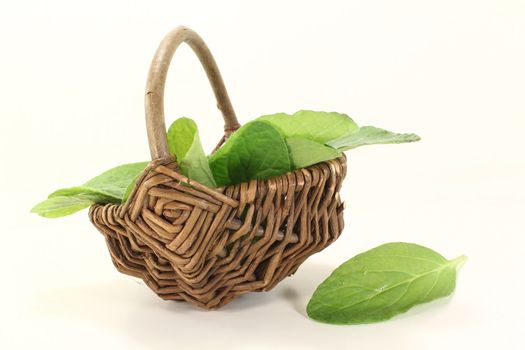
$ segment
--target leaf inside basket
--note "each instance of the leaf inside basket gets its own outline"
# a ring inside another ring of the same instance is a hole
[[[333,112],[322,112],[302,110],[291,115],[283,113],[262,116],[246,124],[233,133],[215,153],[206,157],[201,144],[197,126],[194,121],[188,118],[179,118],[171,125],[167,133],[168,148],[171,154],[175,156],[183,175],[208,187],[226,186],[247,182],[254,179],[266,179],[318,163],[340,157],[344,151],[365,145],[378,144],[412,142],[420,139],[416,134],[398,134],[370,126],[360,127],[347,115]],[[143,162],[122,165],[109,170],[80,186],[60,190],[51,194],[48,199],[33,208],[33,212],[43,215],[67,215],[95,203],[121,203],[126,201],[131,192],[138,177],[149,162]],[[77,198],[76,203],[69,198]]]
[[[80,187],[88,189],[93,192],[103,194],[109,196],[121,202],[128,186],[136,177],[139,174],[145,169],[149,162],[139,162],[137,163],[132,163],[126,164],[113,168],[90,180]]]
[[[344,114],[333,112],[322,112],[306,110],[301,110],[291,115],[284,113],[280,113],[262,116],[256,119],[258,121],[268,122],[279,130],[285,138],[293,137],[297,137],[323,144],[331,140],[333,140],[358,130],[358,126],[351,118]]]
[[[371,126],[364,126],[359,128],[356,132],[349,133],[340,138],[328,142],[327,144],[341,151],[349,150],[360,146],[378,144],[390,144],[412,142],[421,140],[419,136],[415,134],[405,134],[395,133],[382,129]]]
[[[218,186],[230,185],[249,181],[253,179],[266,179],[275,176],[281,175],[291,170],[290,160],[287,147],[284,138],[276,128],[266,123],[255,121],[245,125],[235,132],[222,147],[209,157],[209,163]]]
[[[289,150],[290,158],[294,169],[297,169],[305,167],[328,160],[340,157],[342,153],[335,149],[317,142],[302,138],[296,137],[290,137],[285,140]]]
[[[55,218],[70,215],[78,211],[86,208],[96,203],[99,198],[87,193],[78,193],[71,196],[57,196],[49,198],[33,207],[31,212],[39,214],[41,216],[48,218]]]
[[[69,215],[86,208],[93,204],[98,203],[103,204],[110,203],[114,203],[118,204],[123,202],[127,190],[136,181],[137,177],[147,166],[148,162],[135,163],[125,164],[111,169],[92,179],[80,186],[62,189],[56,191],[50,194],[48,198],[35,206],[31,211],[45,217],[59,217]]]
[[[197,125],[194,121],[188,118],[182,117],[173,122],[168,131],[167,137],[170,153],[176,157],[179,166],[182,174],[208,187],[216,187],[215,181],[200,141]]]

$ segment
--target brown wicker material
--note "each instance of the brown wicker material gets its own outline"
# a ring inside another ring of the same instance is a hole
[[[146,118],[152,161],[143,173],[127,202],[122,205],[109,204],[92,206],[89,211],[90,219],[105,237],[114,264],[120,272],[143,279],[148,286],[164,300],[183,300],[206,309],[219,308],[240,295],[252,291],[268,291],[284,278],[294,273],[300,264],[311,255],[323,249],[337,239],[343,229],[343,206],[339,197],[339,191],[346,172],[346,161],[344,157],[301,169],[267,180],[256,180],[223,188],[211,189],[181,175],[175,159],[169,155],[166,138],[163,110],[164,85],[170,61],[180,43],[187,42],[198,56],[206,71],[225,121],[225,135],[219,145],[239,126],[216,64],[204,42],[195,32],[180,26],[168,34],[159,47],[151,65],[146,92]]]

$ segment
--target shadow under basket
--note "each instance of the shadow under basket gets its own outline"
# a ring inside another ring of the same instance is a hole
[[[146,120],[152,160],[137,182],[128,200],[123,204],[93,205],[89,211],[90,220],[105,237],[114,265],[120,272],[140,278],[160,297],[167,300],[182,300],[205,309],[217,309],[246,292],[270,290],[284,278],[293,274],[308,257],[326,247],[339,237],[343,229],[343,205],[339,197],[339,191],[346,172],[346,157],[342,157],[265,180],[253,180],[249,182],[220,188],[209,188],[182,175],[174,158],[168,154],[163,109],[164,84],[170,62],[177,47],[183,42],[188,43],[198,56],[206,71],[225,121],[225,135],[218,146],[239,126],[213,57],[200,37],[188,28],[180,27],[168,34],[159,47],[150,68],[146,93]]]

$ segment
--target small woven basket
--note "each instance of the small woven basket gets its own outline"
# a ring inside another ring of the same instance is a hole
[[[343,205],[340,200],[339,191],[346,172],[346,161],[344,157],[321,163],[266,180],[253,180],[249,182],[221,188],[209,188],[182,175],[174,158],[168,152],[163,106],[164,85],[170,62],[179,44],[185,41],[197,55],[207,74],[225,122],[225,133],[217,148],[239,127],[236,117],[217,66],[207,46],[196,33],[186,27],[179,27],[169,33],[160,44],[150,67],[145,97],[147,131],[152,160],[140,177],[127,202],[123,204],[92,205],[89,212],[90,220],[105,237],[113,262],[119,272],[140,278],[160,297],[167,300],[183,300],[205,309],[217,309],[240,295],[248,292],[269,290],[286,277],[293,274],[305,259],[326,247],[338,238],[343,229]]]

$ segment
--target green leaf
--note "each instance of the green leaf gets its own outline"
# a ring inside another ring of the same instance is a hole
[[[130,183],[134,181],[138,174],[142,172],[149,163],[150,162],[141,162],[135,163],[126,164],[113,168],[90,180],[80,187],[91,191],[92,192],[112,197],[121,202],[124,197],[124,195]]]
[[[143,174],[144,168],[141,172],[137,173],[131,182],[129,183],[124,192],[123,199],[122,197],[121,203],[125,203],[128,200],[131,193],[135,187],[136,184],[139,179]],[[146,167],[147,165],[150,162],[146,162]]]
[[[289,150],[289,154],[293,168],[297,169],[309,166],[321,162],[340,157],[342,153],[331,147],[329,147],[317,142],[302,138],[294,137],[290,137],[285,140]]]
[[[51,218],[69,215],[88,207],[93,204],[97,203],[102,204],[113,203],[117,204],[121,203],[127,199],[126,194],[129,187],[133,188],[135,182],[139,176],[148,164],[148,162],[126,164],[113,168],[90,180],[83,185],[79,186],[61,189],[49,194],[48,199],[36,205],[31,211],[45,217]]]
[[[356,324],[376,322],[387,320],[398,314],[406,311],[415,305],[428,302],[438,298],[450,295],[456,287],[456,272],[459,266],[466,261],[465,255],[453,260],[447,260],[439,254],[427,248],[415,244],[405,243],[388,243],[358,255],[349,260],[336,269],[315,291],[307,307],[307,312],[310,318],[323,322],[334,324]]]
[[[81,186],[77,186],[68,188],[60,189],[50,194],[47,198],[62,197],[74,197],[80,195],[86,195],[90,197],[94,202],[99,203],[118,203],[122,202],[118,199],[104,194],[99,193],[93,189]]]
[[[60,197],[70,197],[78,195],[88,194],[98,203],[120,203],[124,201],[126,192],[130,186],[132,187],[145,168],[148,164],[148,162],[135,163],[125,164],[111,169],[92,179],[80,186],[60,189],[50,194],[47,198]]]
[[[84,194],[87,192],[93,192],[89,189],[85,188],[81,186],[77,186],[73,187],[60,189],[48,195],[48,198],[59,197],[67,197],[76,195],[80,194]]]
[[[168,142],[170,153],[176,157],[181,173],[189,178],[209,187],[217,187],[206,156],[202,147],[196,123],[191,119],[183,117],[173,122],[168,131]]]
[[[239,129],[227,140],[225,144],[214,153],[209,159],[210,166],[218,186],[222,186],[246,182],[253,179],[265,179],[291,171],[291,166],[287,147],[283,138],[279,131],[268,123],[254,121],[245,125]]]
[[[216,153],[206,158],[200,140],[196,124],[190,118],[180,118],[171,125],[167,133],[170,152],[177,157],[182,174],[209,187],[223,186],[245,182],[255,179],[265,179],[283,174],[292,170],[305,167],[341,156],[342,151],[367,144],[408,142],[420,140],[418,136],[413,134],[397,134],[373,127],[359,128],[353,120],[344,114],[303,110],[291,115],[281,113],[263,116],[247,124],[236,131]],[[121,203],[127,200],[141,174],[149,162],[141,162],[122,165],[109,170],[80,186],[58,190],[49,196],[49,200],[38,205],[35,210],[45,213],[48,205],[52,213],[70,213],[90,203]],[[77,198],[67,200],[63,198]]]
[[[421,140],[419,136],[415,134],[403,134],[395,133],[382,129],[371,126],[364,126],[355,132],[346,134],[346,135],[340,138],[327,142],[327,144],[341,151],[349,150],[363,145],[382,144],[390,144],[412,142]]]
[[[321,143],[325,143],[331,140],[339,138],[345,135],[358,130],[357,124],[347,115],[334,112],[322,112],[302,110],[290,115],[283,113],[261,116],[255,120],[269,123],[279,129],[285,138],[294,137],[302,138]]]
[[[41,202],[32,208],[31,212],[47,218],[55,218],[69,215],[86,208],[95,203],[95,202],[91,196],[84,194],[77,194],[73,196],[57,196],[51,197]]]
[[[124,193],[121,203],[126,203],[129,198],[139,178],[141,177],[142,173],[140,173],[135,176],[135,177],[128,185]]]

